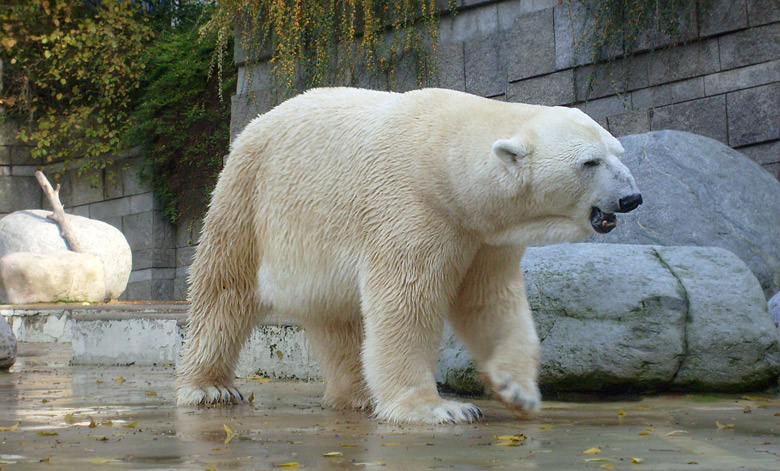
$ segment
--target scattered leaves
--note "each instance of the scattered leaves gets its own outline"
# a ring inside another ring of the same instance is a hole
[[[343,456],[343,453],[335,451],[333,452],[328,452],[323,454],[324,457],[332,458],[333,457],[339,457]]]
[[[525,434],[520,433],[513,435],[507,435],[493,436],[497,439],[500,440],[499,443],[496,443],[496,446],[517,446],[524,445],[527,438]]]
[[[599,448],[597,448],[593,447],[588,449],[583,452],[584,455],[596,455],[602,452],[601,451]]]
[[[123,427],[128,428],[135,428],[139,423],[139,421],[137,420],[130,423],[124,424]]]
[[[641,458],[632,457],[630,460],[632,464],[640,464],[644,462],[644,460],[645,459]]]
[[[721,424],[717,419],[716,421],[716,425],[718,429],[730,429],[734,427],[734,424],[730,423],[725,424]]]
[[[259,375],[253,374],[254,375],[249,375],[245,378],[249,381],[253,381],[261,383],[265,383],[270,382],[273,380],[270,378],[264,377]]]
[[[283,468],[298,469],[299,467],[299,463],[297,462],[286,462],[288,463],[283,463],[275,466],[279,468]]]
[[[57,432],[50,432],[44,431],[40,431],[36,433],[38,434],[36,435],[43,436],[57,436],[60,434]]]
[[[17,423],[10,427],[0,427],[0,431],[8,431],[15,432],[20,424],[20,422],[17,422]]]

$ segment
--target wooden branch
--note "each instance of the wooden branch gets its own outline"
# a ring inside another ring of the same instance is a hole
[[[58,224],[60,228],[60,234],[70,247],[72,251],[81,253],[83,250],[69,221],[59,198],[60,185],[58,183],[55,190],[53,189],[45,175],[40,171],[35,171],[35,177],[39,183],[50,202],[54,212],[47,216]]]

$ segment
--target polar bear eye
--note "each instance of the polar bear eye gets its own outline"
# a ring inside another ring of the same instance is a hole
[[[588,160],[583,163],[583,166],[587,168],[591,168],[596,167],[600,165],[600,160],[596,159],[590,159],[592,160]]]

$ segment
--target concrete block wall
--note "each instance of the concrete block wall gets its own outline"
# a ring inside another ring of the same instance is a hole
[[[550,105],[566,105],[580,108],[617,136],[663,129],[684,130],[714,138],[741,151],[777,177],[780,172],[780,3],[776,0],[709,0],[707,9],[698,9],[676,40],[651,32],[638,39],[629,57],[622,45],[605,52],[610,61],[594,61],[592,46],[582,39],[590,23],[585,9],[555,0],[460,0],[458,14],[441,18],[438,54],[438,76],[425,85],[457,89],[500,100]],[[238,88],[233,100],[231,131],[235,136],[256,114],[269,110],[273,103],[269,63],[248,63],[246,52],[238,49],[235,58],[240,67]],[[400,91],[417,87],[410,72],[394,84],[394,89]],[[386,88],[380,79],[356,85]]]

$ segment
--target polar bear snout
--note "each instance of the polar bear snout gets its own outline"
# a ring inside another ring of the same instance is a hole
[[[635,209],[644,202],[640,193],[635,193],[628,196],[624,197],[619,200],[619,207],[616,212],[627,213]]]

